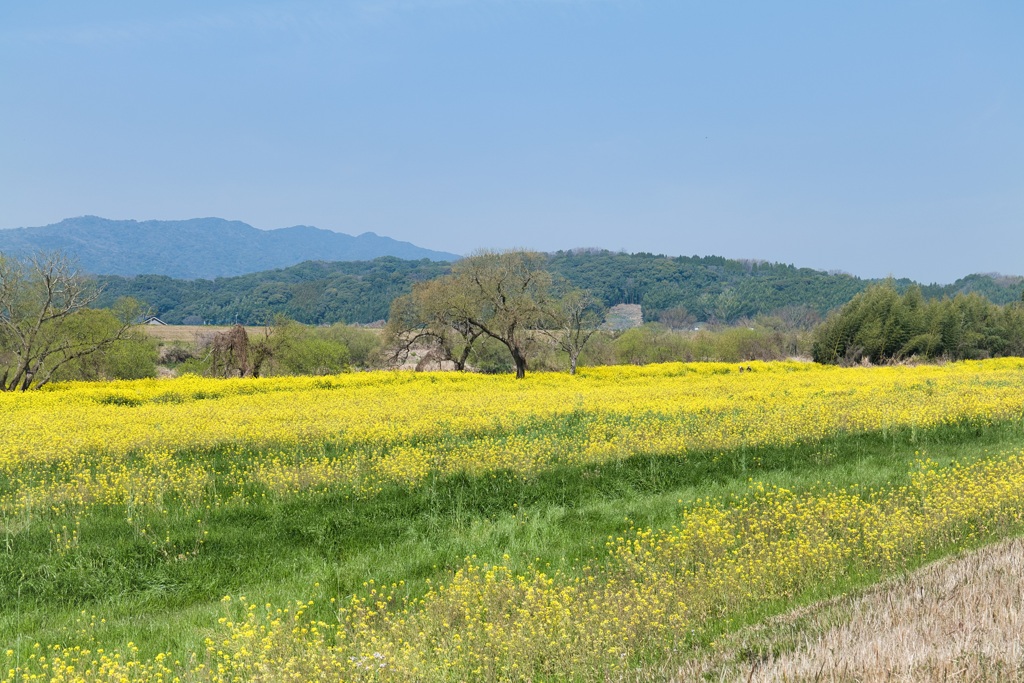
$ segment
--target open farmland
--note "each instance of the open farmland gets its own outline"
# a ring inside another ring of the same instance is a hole
[[[864,585],[964,547],[1017,533],[1024,510],[1024,360],[1006,359],[935,366],[844,369],[797,363],[736,365],[686,364],[584,369],[579,375],[533,374],[525,380],[464,374],[361,373],[322,378],[235,380],[182,379],[59,385],[28,395],[0,395],[0,644],[0,680],[596,680],[637,678],[708,649],[717,638],[794,606]]]

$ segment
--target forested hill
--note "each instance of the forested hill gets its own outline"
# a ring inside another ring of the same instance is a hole
[[[272,230],[259,230],[245,223],[217,218],[201,218],[177,221],[156,221],[112,220],[91,216],[65,219],[50,226],[0,230],[0,252],[21,257],[44,251],[60,250],[75,258],[84,271],[96,274],[132,275],[154,273],[180,278],[210,278],[232,276],[291,266],[309,260],[345,261],[368,260],[383,256],[393,256],[404,259],[458,260],[458,255],[420,248],[415,245],[370,233],[354,236],[308,226],[297,226]]]
[[[732,321],[788,307],[808,307],[820,313],[842,305],[870,283],[847,274],[834,274],[788,265],[727,259],[720,257],[667,257],[644,253],[626,254],[603,251],[574,251],[551,254],[551,269],[577,286],[588,289],[609,305],[620,303],[642,304],[645,320],[657,320],[666,309],[683,309],[696,320]]]
[[[391,300],[411,289],[413,283],[447,273],[450,265],[426,260],[410,261],[386,257],[362,262],[308,262],[288,268],[213,280],[178,280],[163,276],[99,277],[104,293],[100,305],[108,305],[121,296],[132,296],[148,304],[166,323],[232,323],[261,324],[279,313],[304,323],[366,323],[387,318]],[[656,320],[664,314],[727,322],[793,307],[823,313],[845,303],[873,282],[844,274],[833,274],[789,265],[731,260],[719,257],[670,257],[647,254],[625,254],[602,251],[555,252],[549,256],[549,269],[575,285],[592,290],[605,304],[640,303],[646,320]],[[1024,278],[973,274],[950,285],[922,286],[925,297],[936,298],[975,290],[998,304],[1020,299]],[[914,283],[898,279],[897,288],[904,289]]]
[[[116,276],[97,277],[104,293],[97,305],[110,306],[119,296],[131,296],[143,302],[163,320],[173,324],[225,324],[237,322],[245,324],[265,324],[278,313],[307,324],[342,322],[365,323],[386,318],[393,299],[410,291],[413,282],[434,278],[449,271],[449,264],[427,260],[410,261],[388,256],[368,261],[326,262],[311,261],[287,268],[213,280],[183,280],[157,275],[142,275],[131,278]]]

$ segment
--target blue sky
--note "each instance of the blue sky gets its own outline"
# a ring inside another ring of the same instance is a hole
[[[757,258],[872,277],[890,274],[946,283],[971,272],[1024,273],[1024,4],[1017,2],[706,2],[627,0],[360,0],[272,2],[48,1],[0,4],[0,228],[40,225],[83,214],[142,220],[219,216],[267,229],[303,223],[354,234],[368,231],[463,254],[479,248],[529,247],[544,250],[589,246],[659,253]]]

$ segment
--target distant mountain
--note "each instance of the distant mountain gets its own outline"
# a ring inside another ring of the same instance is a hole
[[[40,251],[62,250],[77,258],[81,268],[89,273],[130,276],[142,274],[156,274],[185,279],[226,277],[291,266],[309,260],[336,261],[365,261],[386,255],[408,260],[455,261],[459,255],[429,250],[369,232],[356,236],[305,226],[297,226],[272,230],[259,230],[245,223],[217,218],[201,218],[178,221],[157,221],[111,220],[93,216],[83,216],[47,226],[0,230],[0,252],[20,256]]]

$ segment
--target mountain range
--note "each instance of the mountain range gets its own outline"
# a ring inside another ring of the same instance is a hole
[[[82,270],[95,274],[130,276],[144,274],[156,274],[185,279],[226,277],[286,267],[310,260],[335,261],[365,261],[388,255],[407,260],[455,261],[460,255],[430,250],[369,232],[355,236],[308,226],[298,226],[269,230],[260,230],[242,222],[215,218],[200,218],[176,221],[111,220],[94,216],[83,216],[44,226],[0,230],[0,252],[20,257],[40,251],[61,250],[76,258]]]

